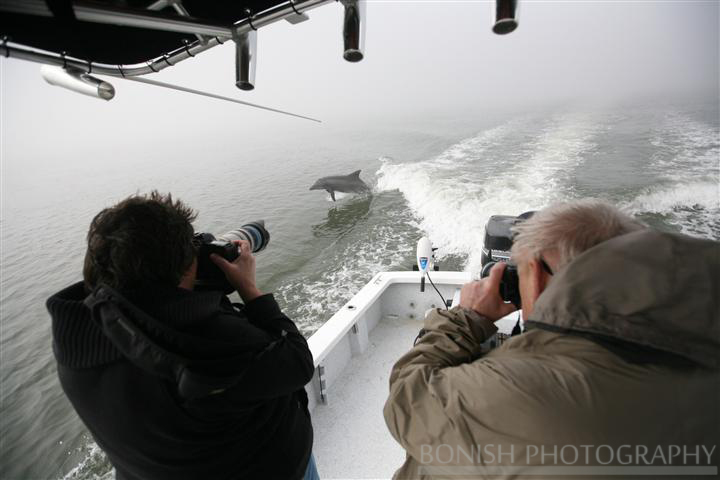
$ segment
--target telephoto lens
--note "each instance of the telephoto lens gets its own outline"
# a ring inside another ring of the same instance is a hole
[[[233,230],[217,237],[220,241],[231,242],[239,240],[244,240],[250,242],[252,254],[262,251],[268,245],[270,238],[270,233],[266,230],[264,220],[258,220],[241,226],[239,229]]]

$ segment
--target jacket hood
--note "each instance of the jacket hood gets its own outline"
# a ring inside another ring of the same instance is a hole
[[[552,329],[602,337],[677,355],[709,368],[720,368],[720,243],[678,234],[660,232],[653,229],[643,230],[613,238],[586,251],[559,272],[539,298],[527,323]]]
[[[219,312],[232,307],[223,303],[223,296],[218,292],[192,292],[179,289],[170,289],[165,291],[159,290],[146,295],[154,300],[140,299],[139,307],[126,312],[129,319],[153,340],[160,347],[197,363],[224,364],[228,358],[232,358],[238,354],[239,347],[243,347],[242,341],[236,340],[237,334],[232,325],[225,322]],[[49,298],[46,303],[52,322],[55,354],[59,363],[78,368],[88,368],[121,358],[121,354],[103,332],[98,318],[94,318],[86,303],[88,296],[81,281],[64,289]],[[78,348],[92,344],[93,348]]]

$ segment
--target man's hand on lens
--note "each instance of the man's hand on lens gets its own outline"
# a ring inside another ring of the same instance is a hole
[[[509,303],[504,303],[499,292],[500,285],[503,273],[506,266],[504,262],[497,262],[491,270],[488,277],[465,284],[461,289],[460,302],[460,307],[467,309],[472,310],[494,322],[516,310],[515,306]]]
[[[248,302],[262,295],[256,286],[255,279],[255,258],[251,250],[251,246],[248,241],[241,240],[232,242],[239,248],[239,255],[233,262],[229,262],[217,254],[212,254],[210,258],[224,273],[229,283],[237,290],[243,301]]]

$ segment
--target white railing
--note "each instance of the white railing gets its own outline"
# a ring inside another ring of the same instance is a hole
[[[313,356],[316,369],[314,379],[306,388],[310,397],[311,409],[317,404],[325,401],[325,393],[331,384],[342,375],[345,368],[353,357],[361,354],[367,349],[369,332],[374,328],[383,316],[397,316],[404,315],[422,317],[427,309],[437,306],[442,307],[442,300],[427,281],[424,292],[420,292],[420,273],[411,271],[390,271],[376,274],[362,289],[309,338],[308,343]],[[464,272],[439,271],[431,273],[431,277],[445,299],[452,300],[460,286],[470,280],[470,273]]]

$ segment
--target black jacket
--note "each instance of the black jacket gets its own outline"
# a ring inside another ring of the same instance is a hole
[[[306,342],[291,320],[282,313],[270,293],[248,303],[240,314],[226,297],[218,292],[195,292],[179,289],[151,292],[133,298],[133,303],[159,323],[140,327],[160,346],[226,376],[240,371],[239,383],[223,392],[192,400],[182,399],[175,383],[140,368],[126,359],[106,336],[83,302],[86,296],[83,285],[79,282],[48,298],[47,307],[52,317],[54,348],[61,385],[79,415],[115,467],[118,479],[301,479],[309,461],[313,434],[304,386],[314,374],[313,359]]]

